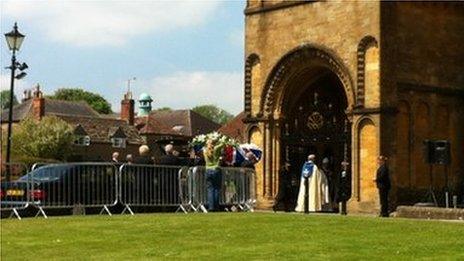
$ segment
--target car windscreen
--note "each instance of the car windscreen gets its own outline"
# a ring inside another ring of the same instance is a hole
[[[20,180],[27,180],[31,178],[34,180],[39,181],[52,181],[60,179],[63,176],[71,171],[71,167],[67,166],[44,166],[46,167],[41,167],[35,170],[20,178]]]

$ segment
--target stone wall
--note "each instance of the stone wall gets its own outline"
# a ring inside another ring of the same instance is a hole
[[[272,199],[275,193],[277,171],[279,167],[279,128],[278,123],[283,115],[275,108],[271,115],[262,114],[270,80],[281,71],[280,65],[290,52],[307,45],[322,50],[345,68],[349,79],[344,85],[349,103],[347,110],[352,124],[352,159],[353,195],[350,205],[351,211],[376,211],[378,206],[375,184],[371,182],[376,166],[374,154],[388,155],[393,183],[392,200],[394,205],[409,200],[408,204],[419,200],[418,196],[413,199],[406,195],[418,195],[429,186],[428,166],[422,160],[422,140],[427,139],[449,139],[452,144],[452,164],[449,170],[449,184],[458,191],[462,191],[464,155],[464,72],[464,50],[461,46],[464,41],[464,5],[457,3],[405,3],[368,1],[280,2],[250,1],[246,8],[245,47],[246,68],[245,83],[245,109],[249,126],[257,126],[253,129],[252,140],[261,143],[265,150],[263,163],[257,170],[258,192],[263,200]],[[306,80],[317,75],[293,76],[303,71],[305,64],[300,62],[301,68],[287,69],[284,78],[275,92],[296,91],[293,79]],[[445,183],[442,166],[434,169],[434,182],[437,187],[443,187]],[[271,94],[280,97],[284,94]]]
[[[249,110],[249,122],[259,122],[263,108],[264,91],[266,84],[273,75],[278,63],[290,52],[305,44],[324,50],[346,70],[348,81],[345,85],[347,97],[349,101],[348,110],[352,110],[354,104],[360,54],[357,51],[361,51],[364,67],[362,84],[366,86],[367,105],[374,110],[380,103],[379,68],[379,47],[376,39],[379,39],[380,4],[376,2],[361,1],[357,2],[340,2],[336,1],[296,3],[280,9],[265,9],[260,1],[249,1],[246,12],[245,49],[247,65],[245,83],[245,111]],[[278,182],[276,178],[280,163],[278,134],[279,130],[278,123],[258,123],[259,132],[254,129],[253,136],[253,141],[262,143],[266,151],[263,163],[257,170],[258,191],[259,199],[272,199],[277,191]],[[365,200],[369,201],[369,209],[374,207],[376,200],[375,187],[372,177],[376,162],[364,154],[357,156],[365,158],[364,164],[367,174],[357,181],[362,183],[365,188],[362,192]],[[377,116],[371,119],[372,125],[367,126],[362,143],[366,152],[378,153],[379,147],[379,120]],[[359,144],[357,124],[353,124],[352,134]],[[357,162],[352,165],[353,172],[359,173]],[[355,116],[352,120],[357,122],[363,118]],[[357,155],[358,149],[353,146],[353,154]],[[264,136],[271,137],[272,141],[266,141]],[[283,3],[275,3],[276,7]],[[263,9],[259,13],[260,5]],[[265,191],[267,186],[270,191]],[[360,191],[356,195],[361,196]]]
[[[433,187],[441,192],[446,184],[445,170],[449,172],[448,183],[454,193],[458,194],[461,201],[462,195],[464,160],[464,114],[464,63],[462,59],[464,52],[462,45],[464,41],[464,6],[460,3],[434,3],[430,2],[408,3],[388,3],[381,4],[382,86],[382,101],[385,106],[396,107],[398,115],[383,122],[382,143],[392,157],[392,177],[397,189],[397,203],[414,203],[422,199],[407,200],[404,196],[404,191],[418,195],[432,183]],[[431,182],[429,165],[424,162],[423,151],[423,143],[424,139],[446,139],[451,142],[452,164],[447,170],[442,166],[433,166],[432,171],[432,180]]]

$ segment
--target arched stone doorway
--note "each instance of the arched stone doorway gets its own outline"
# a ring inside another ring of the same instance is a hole
[[[325,157],[329,160],[329,168],[332,174],[329,178],[332,188],[337,188],[332,197],[337,201],[340,184],[339,174],[341,171],[341,161],[350,160],[351,128],[346,112],[348,103],[342,84],[337,76],[327,68],[312,68],[313,72],[317,72],[317,76],[307,71],[306,75],[311,79],[297,78],[288,86],[282,101],[282,129],[280,137],[281,141],[281,147],[280,160],[281,164],[290,163],[290,173],[294,192],[298,190],[299,181],[301,168],[310,153],[317,156],[316,163],[319,167]],[[292,204],[296,198],[295,192]]]
[[[258,199],[263,198],[261,207],[269,207],[274,204],[274,199],[279,189],[279,171],[285,162],[290,162],[292,166],[292,175],[297,178],[302,164],[309,153],[317,153],[319,163],[324,157],[328,157],[335,172],[339,174],[340,164],[345,158],[350,161],[351,149],[351,124],[347,112],[351,110],[354,103],[354,96],[351,77],[341,61],[331,52],[323,48],[311,45],[302,45],[285,55],[276,65],[268,76],[261,97],[260,112],[256,115],[263,134],[264,157],[262,177],[257,177],[258,185]]]

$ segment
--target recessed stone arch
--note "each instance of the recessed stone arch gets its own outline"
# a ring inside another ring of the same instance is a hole
[[[303,67],[312,68],[320,67],[325,68],[337,75],[341,82],[345,91],[349,106],[347,107],[351,107],[354,105],[355,97],[353,89],[352,80],[348,71],[341,60],[335,54],[335,53],[323,47],[311,44],[303,44],[289,52],[280,59],[274,67],[268,77],[265,84],[261,99],[259,116],[270,116],[274,111],[282,94],[284,87],[283,83],[287,78],[293,74],[295,70],[299,70]]]
[[[378,43],[376,39],[372,36],[369,35],[362,38],[358,45],[357,52],[357,79],[356,102],[356,106],[361,107],[365,106],[365,96],[366,92],[365,88],[366,80],[366,54],[367,50],[371,47],[378,47]]]
[[[411,130],[412,122],[411,111],[411,107],[408,101],[404,100],[399,100],[397,108],[398,108],[398,112],[396,120],[397,121],[396,136],[396,165],[398,166],[395,175],[392,175],[392,178],[395,184],[402,188],[406,188],[411,187],[411,182],[412,178],[411,173]]]
[[[355,186],[358,191],[357,192],[358,200],[365,202],[369,202],[374,203],[378,201],[377,196],[377,190],[373,181],[375,177],[376,165],[372,163],[376,161],[380,150],[378,141],[378,127],[370,117],[364,117],[359,120],[357,125],[358,139],[357,143],[358,147],[356,151],[358,153],[357,157],[359,162],[358,166],[357,175],[355,178]]]
[[[245,113],[247,117],[250,117],[252,113],[252,102],[253,78],[258,76],[253,71],[253,67],[259,64],[260,63],[260,59],[258,55],[254,53],[251,53],[247,58],[245,62],[245,68],[244,81],[245,85],[244,96],[244,107]]]
[[[420,188],[426,188],[429,184],[429,168],[424,160],[423,155],[423,143],[425,139],[430,139],[431,125],[430,117],[432,112],[428,103],[421,99],[422,100],[418,100],[414,108],[414,122],[413,126],[412,139],[414,142],[413,147],[414,161],[413,168],[412,183],[415,187]]]

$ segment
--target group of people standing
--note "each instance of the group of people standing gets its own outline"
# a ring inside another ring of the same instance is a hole
[[[131,154],[127,154],[124,162],[119,157],[119,152],[113,152],[112,157],[112,162],[118,164],[124,164],[122,163],[132,164],[155,165],[153,164],[164,165],[182,165],[189,164],[188,159],[187,161],[179,157],[179,153],[175,150],[173,144],[169,144],[164,147],[165,154],[157,159],[150,154],[150,149],[147,145],[143,145],[138,148],[139,155],[135,156],[135,157]]]
[[[220,210],[219,202],[222,185],[222,177],[220,167],[241,167],[254,169],[254,165],[259,161],[252,152],[246,152],[244,161],[237,165],[228,165],[224,159],[224,150],[225,144],[209,139],[203,149],[199,151],[192,150],[190,153],[189,158],[183,158],[179,157],[179,153],[175,150],[173,145],[169,144],[164,147],[165,154],[156,159],[150,155],[150,150],[148,146],[144,145],[139,147],[139,156],[133,157],[130,153],[126,157],[126,161],[120,161],[118,152],[113,152],[112,157],[112,162],[115,164],[130,164],[153,165],[155,164],[169,166],[205,166],[206,170],[207,201],[208,211],[214,212]]]
[[[329,162],[328,158],[324,158],[322,162],[322,169],[315,164],[316,155],[311,154],[303,165],[301,172],[300,184],[295,211],[300,212],[305,211],[305,205],[307,199],[307,210],[312,212],[323,211],[332,211],[337,208],[338,197],[340,188],[340,180],[346,178],[348,162],[342,162],[342,171],[338,177],[329,167]],[[378,167],[374,181],[379,191],[380,211],[380,217],[389,217],[388,196],[391,186],[389,171],[387,164],[387,157],[382,155],[378,157]],[[345,198],[341,200],[347,200]]]
[[[203,157],[205,162],[206,170],[207,196],[208,207],[208,211],[211,212],[217,211],[220,209],[219,202],[222,184],[222,176],[220,167],[223,166],[223,150],[225,145],[214,141],[210,139],[211,140],[207,140],[206,145],[203,150]],[[240,165],[235,167],[241,167],[254,169],[254,166],[258,161],[255,155],[251,152],[247,152],[245,155],[245,159]]]

